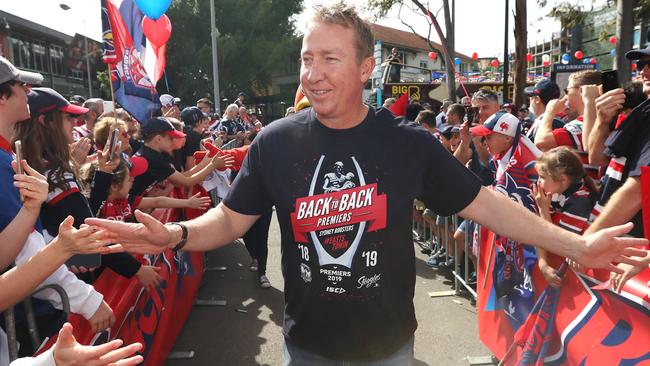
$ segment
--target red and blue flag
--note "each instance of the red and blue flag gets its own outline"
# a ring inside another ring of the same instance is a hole
[[[155,85],[164,68],[164,46],[161,58],[158,48],[151,58],[148,49],[150,45],[143,33],[141,24],[144,16],[133,0],[102,0],[102,17],[104,50],[103,59],[109,65],[115,98],[119,104],[140,122],[144,122],[159,111],[161,107]],[[144,64],[153,64],[153,71],[148,73]],[[145,60],[145,56],[149,58]]]

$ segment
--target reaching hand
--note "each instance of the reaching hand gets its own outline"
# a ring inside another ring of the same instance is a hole
[[[112,310],[108,304],[104,300],[102,302],[94,314],[88,320],[90,324],[93,334],[104,330],[110,327],[116,320],[115,316]]]
[[[188,208],[197,209],[201,209],[205,210],[205,209],[209,208],[212,202],[210,198],[211,197],[201,196],[201,193],[198,193],[187,199],[187,206]]]
[[[650,260],[650,252],[647,252],[646,258],[640,258],[642,264],[635,266],[631,265],[622,263],[617,266],[618,268],[623,270],[623,273],[610,273],[610,282],[612,286],[616,292],[620,293],[624,286],[626,282],[637,274],[644,270],[648,268],[648,264]]]
[[[126,223],[117,221],[93,218],[88,218],[85,220],[88,225],[99,227],[110,233],[110,237],[111,241],[119,243],[126,251],[145,254],[158,254],[164,251],[170,243],[171,238],[171,234],[167,227],[151,216],[136,209],[135,216],[139,223]]]
[[[107,254],[116,252],[122,249],[117,246],[106,246],[113,242],[108,239],[108,235],[105,231],[93,226],[85,226],[79,229],[73,228],[74,218],[69,216],[60,224],[57,237],[52,241],[51,245],[55,244],[61,246],[69,255],[80,254],[89,254],[96,253]],[[79,271],[83,273],[87,271]]]
[[[633,227],[632,223],[625,224],[603,229],[583,237],[586,245],[582,248],[583,253],[574,259],[578,261],[587,268],[603,268],[618,273],[624,273],[624,270],[613,265],[612,262],[625,263],[633,265],[641,265],[641,261],[631,257],[644,257],[647,251],[633,248],[634,247],[644,247],[648,244],[648,240],[644,239],[625,237],[619,237],[628,233]]]
[[[30,210],[40,211],[42,204],[47,199],[48,189],[48,183],[46,178],[27,164],[26,160],[22,160],[22,166],[24,173],[14,175],[14,186],[18,187],[21,196],[23,200],[23,206]],[[13,161],[12,166],[15,172],[17,169],[17,162]]]
[[[148,291],[152,291],[157,287],[161,280],[159,273],[161,269],[158,267],[152,266],[142,265],[136,274],[137,277],[141,285]]]
[[[72,157],[79,166],[85,163],[89,152],[91,148],[91,142],[89,138],[84,137],[77,141],[69,145],[70,151]]]
[[[139,355],[128,357],[142,349],[142,344],[134,343],[121,348],[123,341],[118,339],[98,346],[85,346],[78,343],[73,334],[73,326],[69,323],[65,323],[61,329],[53,349],[53,354],[55,362],[57,366],[112,366],[134,366],[143,362],[143,357]]]
[[[218,153],[212,158],[212,164],[214,169],[218,170],[222,170],[231,167],[234,163],[234,157],[228,154]]]

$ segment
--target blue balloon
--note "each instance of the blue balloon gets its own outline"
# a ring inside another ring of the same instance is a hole
[[[171,4],[173,0],[134,0],[139,9],[149,18],[153,20],[157,20],[164,14]]]
[[[585,58],[582,60],[583,64],[589,64],[589,58]]]
[[[567,53],[566,53],[562,55],[562,61],[569,62],[571,58],[569,54]]]
[[[461,59],[457,57],[454,59],[454,62],[456,65],[460,65],[461,63]]]
[[[616,56],[616,50],[615,48],[611,50],[610,53],[611,56],[614,57]]]

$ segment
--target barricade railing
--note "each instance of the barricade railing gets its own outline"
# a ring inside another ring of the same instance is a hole
[[[25,317],[28,328],[28,332],[32,343],[33,349],[38,350],[41,346],[43,341],[40,337],[32,304],[31,298],[38,293],[48,289],[56,292],[61,298],[62,309],[65,319],[68,319],[70,312],[70,304],[68,295],[62,287],[56,284],[50,284],[41,287],[36,290],[28,297],[23,300],[23,304],[25,309]],[[12,306],[5,311],[5,323],[9,355],[10,362],[18,358],[18,343],[16,329],[16,323]]]
[[[469,282],[471,276],[469,258],[472,248],[472,243],[475,241],[474,234],[475,229],[480,235],[480,229],[476,223],[471,224],[465,224],[464,236],[465,235],[463,256],[460,255],[458,242],[453,237],[459,226],[459,217],[455,215],[447,217],[442,217],[442,220],[435,220],[435,214],[431,224],[423,215],[421,220],[417,219],[414,214],[412,229],[414,240],[428,245],[433,254],[436,252],[435,241],[444,249],[443,259],[446,266],[450,266],[453,258],[453,266],[451,273],[454,278],[454,282],[453,291],[446,291],[438,292],[431,296],[439,296],[460,295],[462,289],[466,290],[472,297],[474,301],[477,299],[477,293]],[[453,246],[453,256],[449,255],[451,246]],[[461,261],[463,261],[464,268],[461,272]]]

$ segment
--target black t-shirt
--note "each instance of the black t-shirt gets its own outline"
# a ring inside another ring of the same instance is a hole
[[[158,152],[150,148],[145,145],[136,155],[145,158],[148,162],[148,170],[143,174],[135,177],[132,187],[129,193],[135,196],[142,196],[147,189],[155,183],[165,180],[176,171],[173,165],[172,157],[166,153]]]
[[[184,157],[189,157],[193,156],[194,152],[201,150],[200,143],[201,143],[202,135],[196,131],[189,129],[191,130],[186,131],[186,142],[182,149]]]
[[[442,215],[449,215],[464,209],[477,195],[480,185],[474,175],[466,169],[425,129],[405,123],[383,108],[377,112],[372,107],[363,122],[355,127],[343,130],[330,129],[318,122],[311,108],[270,124],[254,141],[225,202],[226,206],[242,214],[259,215],[275,205],[282,234],[282,267],[285,280],[285,311],[284,334],[292,344],[334,360],[365,360],[380,359],[396,351],[412,337],[417,326],[414,313],[415,259],[412,241],[412,205],[415,198],[423,200],[429,208]]]

